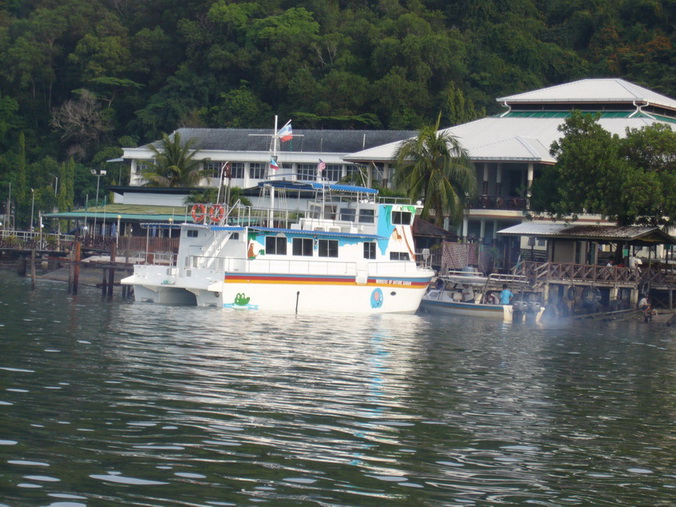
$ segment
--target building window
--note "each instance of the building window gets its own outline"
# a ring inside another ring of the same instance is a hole
[[[136,172],[140,174],[142,174],[146,171],[151,167],[151,163],[146,161],[137,161],[136,164]]]
[[[355,182],[362,182],[363,184],[363,180],[360,169],[355,165],[348,165],[346,168],[346,176],[350,177],[351,180]]]
[[[297,174],[298,180],[315,180],[317,175],[316,164],[298,164]]]
[[[359,212],[359,222],[362,223],[374,223],[375,211],[376,210],[370,209],[360,209]]]
[[[251,179],[264,179],[265,177],[266,164],[260,163],[249,163],[249,175]]]
[[[338,240],[326,240],[320,239],[318,242],[318,257],[338,257]]]
[[[374,242],[365,242],[364,245],[364,258],[367,259],[375,259],[376,257],[376,243]]]
[[[187,230],[187,237],[191,238],[195,238],[198,237],[198,231],[196,230]]]
[[[219,178],[221,173],[221,169],[224,162],[216,161],[207,161],[202,163],[202,167],[205,172],[205,176],[213,178]]]
[[[393,260],[399,260],[408,261],[409,259],[409,253],[407,252],[390,252],[390,259]]]
[[[244,174],[245,164],[242,162],[234,162],[230,164],[230,173],[231,171],[230,177],[233,178],[243,179],[244,178]]]
[[[392,214],[392,224],[397,225],[411,225],[411,212],[393,211]]]
[[[331,164],[327,165],[325,171],[324,171],[326,179],[329,181],[339,181],[342,176],[342,165]]]
[[[313,256],[313,240],[309,238],[293,238],[293,255],[300,256]]]
[[[265,243],[267,255],[286,255],[287,251],[287,241],[285,237],[276,237],[268,236]]]

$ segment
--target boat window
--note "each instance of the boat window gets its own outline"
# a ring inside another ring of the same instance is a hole
[[[335,220],[336,216],[336,206],[334,205],[327,205],[325,206],[324,207],[324,218],[327,219],[331,220]]]
[[[397,225],[411,225],[411,218],[412,214],[410,212],[396,211],[392,211],[392,224]]]
[[[231,234],[231,239],[234,240],[239,240],[239,233],[237,232]]]
[[[375,259],[376,257],[376,243],[374,242],[365,242],[364,245],[364,258],[367,259]]]
[[[313,203],[309,203],[309,207],[308,216],[310,218],[320,218],[321,206],[321,204]]]
[[[313,256],[313,240],[309,238],[293,238],[293,255],[304,256]]]
[[[340,212],[340,220],[345,221],[354,222],[356,217],[356,211],[355,209],[347,208],[343,208]]]
[[[371,209],[360,209],[359,212],[359,222],[362,223],[374,223],[375,214],[375,210]]]
[[[390,259],[393,260],[404,260],[408,261],[409,259],[409,253],[407,252],[390,252]]]
[[[267,255],[286,255],[287,251],[287,241],[285,237],[279,237],[267,236],[266,239],[266,247],[265,251]]]
[[[318,253],[319,257],[338,257],[338,240],[324,240],[320,239],[318,242]]]
[[[198,237],[198,231],[196,230],[187,230],[187,237],[193,238]]]

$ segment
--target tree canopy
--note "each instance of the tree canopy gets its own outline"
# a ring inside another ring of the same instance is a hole
[[[11,183],[18,188],[17,162],[23,155],[26,165],[26,188],[36,188],[57,175],[59,164],[74,159],[77,178],[85,185],[74,193],[76,202],[86,195],[88,168],[96,168],[104,154],[130,143],[145,144],[181,127],[269,127],[273,114],[294,118],[296,128],[361,128],[416,129],[434,122],[440,110],[443,125],[452,125],[501,110],[494,98],[591,76],[621,77],[669,96],[676,97],[673,0],[596,0],[591,3],[580,0],[448,0],[327,1],[227,0],[136,2],[101,0],[17,0],[0,4],[0,200],[5,200]],[[23,132],[26,149],[22,155],[19,139]],[[56,169],[39,161],[56,160]],[[110,170],[107,183],[114,181]]]
[[[203,177],[205,173],[202,167],[202,161],[195,158],[198,152],[193,146],[193,140],[189,139],[183,142],[179,133],[177,131],[172,135],[163,134],[160,147],[151,144],[150,148],[154,155],[154,160],[146,165],[143,171],[143,176],[147,181],[146,186],[155,187],[187,188],[196,186]]]
[[[623,225],[640,224],[659,226],[673,223],[676,218],[676,134],[667,125],[657,124],[639,129],[628,129],[625,136],[612,135],[599,125],[597,116],[582,113],[577,111],[560,127],[563,137],[552,145],[551,152],[558,160],[556,165],[545,169],[541,177],[533,183],[530,203],[532,211],[546,213],[557,218],[575,217],[582,212],[597,214]]]
[[[398,187],[406,190],[408,197],[414,200],[423,199],[421,218],[427,219],[433,209],[436,224],[442,226],[446,216],[455,224],[462,216],[464,207],[476,192],[476,178],[473,165],[459,141],[447,132],[439,130],[440,114],[437,123],[422,128],[417,137],[401,142],[396,153],[396,179]]]

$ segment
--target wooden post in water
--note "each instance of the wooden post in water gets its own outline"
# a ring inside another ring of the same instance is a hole
[[[113,291],[115,274],[115,270],[112,264],[116,262],[116,244],[112,242],[110,250],[110,258],[111,266],[108,273],[109,277],[108,278],[108,295],[111,296],[113,295]]]
[[[31,285],[32,289],[35,289],[35,283],[36,273],[35,269],[36,251],[34,246],[31,251]]]
[[[101,285],[102,291],[102,295],[105,296],[107,292],[107,270],[104,266],[104,268],[102,268],[102,281]]]
[[[21,255],[18,260],[17,267],[17,272],[19,276],[25,277],[26,275],[26,269],[27,271],[26,265],[27,265],[25,256]]]
[[[81,243],[79,239],[74,242],[73,261],[73,273],[72,290],[72,294],[77,294],[78,292],[79,277],[80,271],[81,249]]]

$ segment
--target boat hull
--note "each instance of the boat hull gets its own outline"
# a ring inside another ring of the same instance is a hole
[[[239,310],[243,309],[305,314],[322,313],[370,314],[391,313],[416,313],[431,278],[431,274],[422,278],[391,280],[387,283],[374,283],[356,284],[353,277],[344,280],[318,281],[306,276],[301,280],[290,280],[280,281],[270,276],[256,278],[252,276],[245,280],[240,277],[233,279],[226,278],[223,282],[211,286],[208,291],[201,291],[197,296],[198,305],[210,305],[215,294],[219,294],[223,308]]]
[[[493,319],[505,322],[512,322],[516,320],[523,320],[539,322],[544,312],[544,307],[539,307],[533,310],[527,309],[519,310],[519,306],[509,305],[489,304],[455,301],[447,297],[439,291],[433,290],[427,293],[423,298],[420,306],[421,310],[436,313]]]
[[[134,297],[135,301],[154,303],[173,305],[181,305],[192,306],[196,305],[196,298],[194,294],[186,289],[167,286],[148,286],[137,284],[132,286],[134,287]]]

